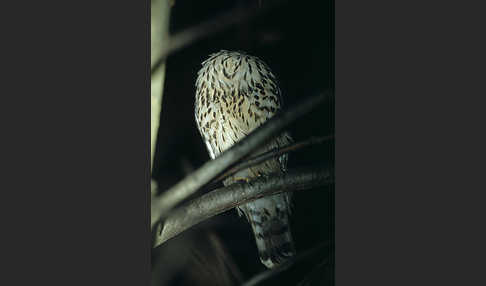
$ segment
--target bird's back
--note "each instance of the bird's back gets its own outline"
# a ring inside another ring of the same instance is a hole
[[[241,52],[223,51],[211,55],[207,60],[203,62],[196,83],[195,115],[197,126],[206,145],[211,158],[215,158],[276,114],[282,105],[281,93],[275,77],[268,66],[259,59]],[[295,253],[289,223],[291,197],[290,193],[282,193],[276,195],[268,196],[240,206],[238,210],[245,214],[253,229],[261,260],[269,268],[284,261]],[[287,154],[279,158],[269,160],[261,164],[242,171],[224,181],[225,186],[242,179],[249,180],[259,176],[284,172],[286,168]],[[256,152],[256,154],[287,145],[292,141],[291,137],[287,133],[283,133]]]

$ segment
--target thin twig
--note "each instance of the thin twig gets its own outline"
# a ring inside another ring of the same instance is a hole
[[[297,171],[293,171],[276,176],[261,177],[247,183],[236,183],[224,188],[217,189],[199,197],[180,207],[171,212],[164,223],[161,235],[157,237],[156,246],[179,234],[183,231],[209,218],[252,200],[281,192],[303,190],[331,184],[333,181],[333,175],[330,169],[320,169],[316,170],[308,169]]]
[[[239,164],[233,167],[212,181],[211,184],[215,184],[232,175],[236,173],[241,170],[257,165],[270,159],[275,158],[287,153],[298,150],[311,145],[315,145],[323,143],[329,140],[334,138],[334,135],[328,135],[330,136],[315,137],[302,141],[280,148],[276,148],[264,153],[251,157],[246,161]]]
[[[288,125],[301,116],[314,109],[330,96],[330,90],[308,98],[303,102],[284,112],[278,114],[263,124],[246,137],[224,152],[214,160],[209,161],[165,192],[151,201],[151,227],[153,227],[160,218],[166,215],[171,209],[205,185],[227,168],[265,143],[273,137],[278,134]]]
[[[256,10],[252,7],[239,7],[225,13],[220,16],[202,23],[171,36],[171,40],[168,46],[164,47],[163,48],[157,61],[151,66],[151,72],[154,73],[161,65],[169,55],[197,41],[227,29],[236,24],[247,21],[256,16],[271,10],[289,1],[276,1],[276,2]]]

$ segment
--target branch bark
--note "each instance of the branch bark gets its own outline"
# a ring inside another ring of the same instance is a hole
[[[154,247],[159,245],[189,228],[211,217],[226,211],[240,205],[256,199],[273,194],[289,191],[303,190],[321,186],[328,185],[333,182],[333,175],[331,171],[325,168],[316,170],[308,169],[293,171],[277,176],[261,177],[248,183],[236,183],[224,188],[217,189],[195,199],[171,212],[164,223],[162,233],[158,235]]]
[[[166,71],[165,64],[165,60],[159,63],[159,68],[155,70],[153,68],[160,56],[161,51],[167,46],[169,45],[169,23],[171,4],[169,0],[152,0],[151,3],[151,75],[151,130],[151,142],[150,165],[151,173],[153,165],[158,132],[163,98],[163,89],[165,81],[165,75]],[[155,181],[151,179],[151,199],[153,199],[156,192],[157,185]],[[160,224],[156,229],[160,229]]]
[[[239,164],[233,167],[212,181],[212,184],[219,182],[241,170],[257,165],[270,159],[275,158],[287,153],[298,150],[311,145],[315,145],[323,143],[329,140],[334,138],[334,135],[328,135],[330,136],[315,137],[289,145],[282,148],[277,148],[261,154],[250,158],[246,161]]]
[[[151,71],[152,69],[151,78],[151,168],[152,168],[158,130],[163,96],[163,90],[165,78],[165,60],[159,63],[159,69],[155,70],[153,68],[159,57],[160,59],[161,50],[165,47],[169,45],[169,29],[170,5],[169,0],[153,0],[151,3]]]
[[[179,203],[194,193],[200,188],[209,182],[223,171],[254,150],[282,131],[285,127],[301,116],[314,109],[321,103],[330,96],[330,90],[308,98],[300,104],[291,109],[281,113],[273,117],[242,140],[226,151],[217,158],[208,162],[161,195],[152,199],[151,206],[151,227],[153,227],[160,218],[166,216],[168,212]]]

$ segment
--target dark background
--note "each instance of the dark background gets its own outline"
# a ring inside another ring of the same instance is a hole
[[[334,87],[333,69],[334,23],[333,1],[311,1],[307,3],[284,1],[284,4],[277,5],[257,16],[195,43],[169,56],[167,64],[162,111],[154,164],[153,177],[159,182],[161,190],[167,189],[209,159],[208,153],[195,124],[194,115],[195,82],[200,65],[209,55],[222,49],[231,50],[240,50],[259,57],[268,64],[278,79],[284,98],[284,105],[288,107],[317,92]],[[219,238],[229,253],[245,280],[266,269],[259,260],[251,228],[244,218],[239,218],[235,210],[231,210],[196,227],[198,231],[183,233],[153,252],[152,261],[155,271],[159,265],[170,263],[174,258],[165,252],[166,248],[193,248],[197,251],[206,246],[202,238],[208,230]],[[291,221],[291,226],[297,251],[301,252],[323,242],[332,243],[334,235],[334,196],[331,187],[296,193],[294,197],[295,206]],[[208,19],[213,19],[242,5],[257,12],[261,9],[257,1],[197,1],[177,0],[171,11],[170,22],[170,33],[174,34]],[[301,141],[313,136],[322,136],[334,133],[334,102],[328,102],[288,127],[295,141]],[[333,140],[323,144],[303,149],[289,156],[289,168],[324,165],[333,167],[334,161]],[[182,264],[172,281],[178,285],[195,285],[202,282],[186,281],[182,278],[187,276],[186,272],[194,271],[195,254],[189,254],[187,262]],[[325,256],[330,259],[328,273],[323,285],[332,285],[332,249]],[[263,1],[263,5],[270,5],[269,1]],[[218,265],[206,265],[207,269]]]

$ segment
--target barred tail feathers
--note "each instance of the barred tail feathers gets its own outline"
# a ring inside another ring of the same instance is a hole
[[[252,227],[256,242],[261,262],[268,268],[272,268],[277,265],[282,263],[295,254],[295,249],[289,225],[289,208],[285,194],[278,194],[273,196],[262,198],[248,203],[241,207]]]

